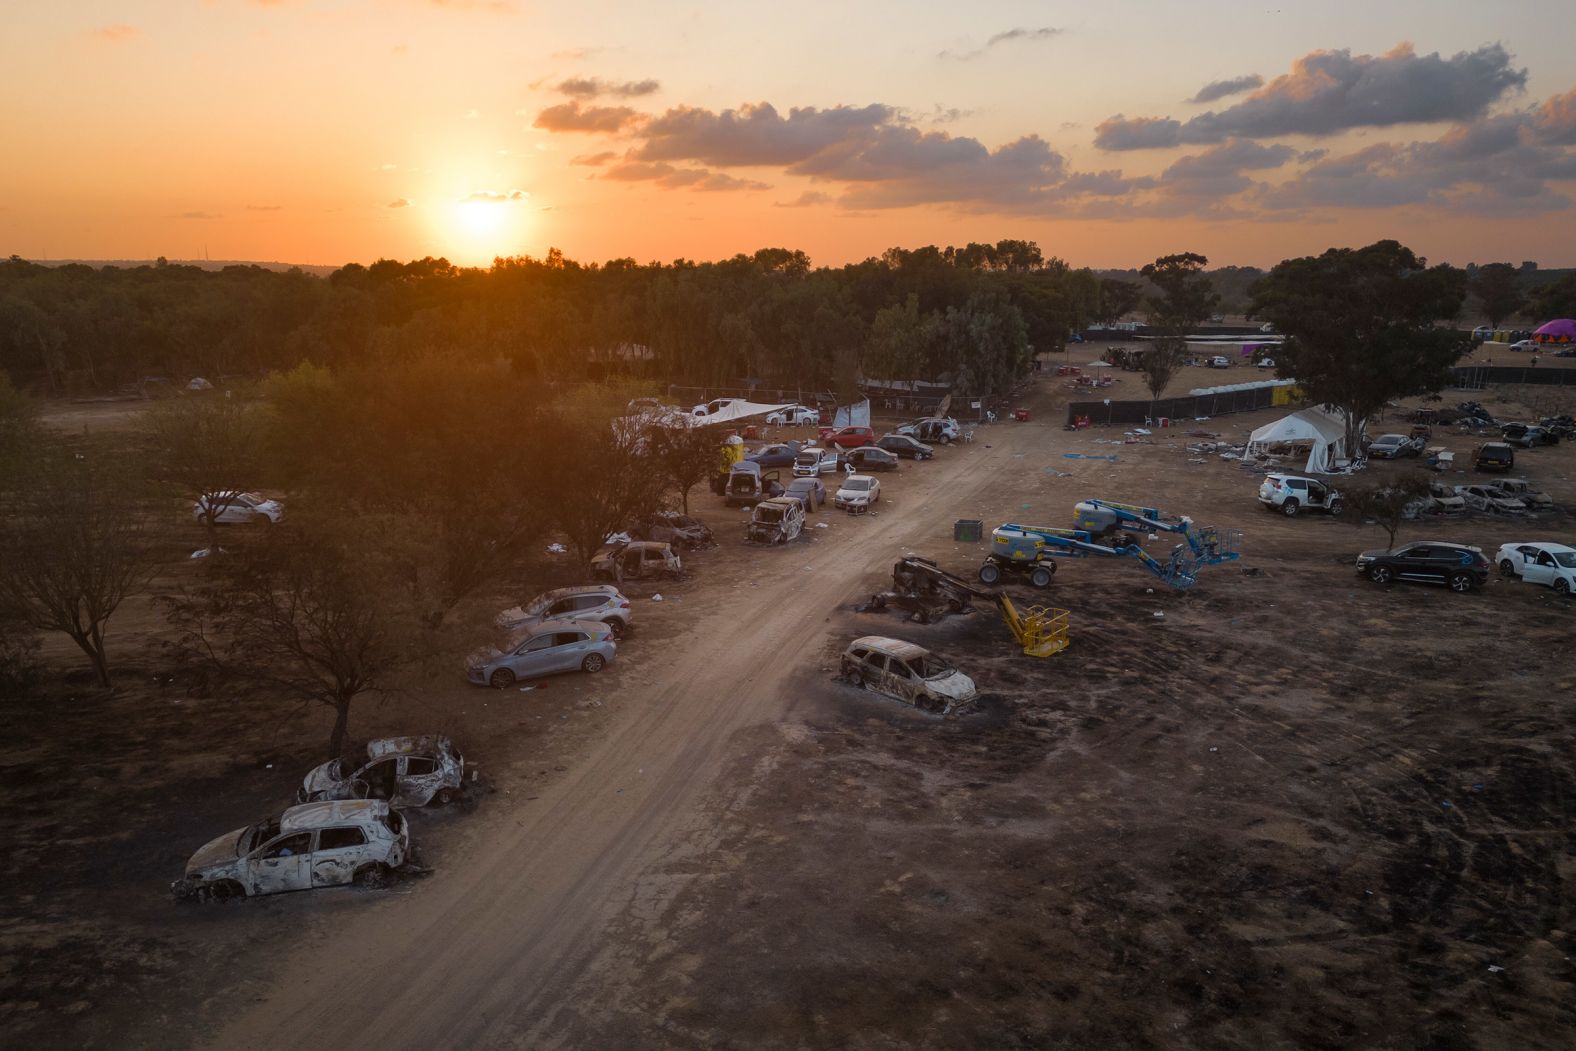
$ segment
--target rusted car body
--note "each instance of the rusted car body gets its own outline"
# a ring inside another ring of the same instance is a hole
[[[977,690],[973,681],[930,652],[912,643],[883,636],[868,636],[853,640],[841,658],[841,670],[844,678],[853,685],[885,694],[931,714],[952,715],[971,707],[977,698]]]
[[[359,759],[341,757],[320,765],[308,774],[298,792],[298,803],[330,800],[367,799],[385,800],[399,807],[418,807],[430,804],[445,805],[454,800],[463,790],[465,764],[463,757],[446,736],[425,735],[379,739],[368,743],[366,757]]]

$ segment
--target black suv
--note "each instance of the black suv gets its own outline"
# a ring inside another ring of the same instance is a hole
[[[1383,586],[1395,579],[1444,584],[1460,594],[1483,586],[1489,578],[1489,564],[1480,549],[1459,544],[1439,542],[1416,542],[1392,551],[1377,550],[1361,553],[1356,560],[1356,572]]]
[[[1508,471],[1513,468],[1515,460],[1514,451],[1510,445],[1503,442],[1488,442],[1479,446],[1476,452],[1474,465],[1478,471]]]

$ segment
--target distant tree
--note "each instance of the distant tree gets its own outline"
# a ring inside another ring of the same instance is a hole
[[[1394,550],[1397,533],[1406,520],[1406,510],[1430,495],[1431,479],[1419,472],[1412,472],[1399,478],[1355,485],[1341,488],[1341,515],[1349,521],[1359,526],[1371,520],[1386,531],[1388,539],[1387,550]]]
[[[165,400],[150,406],[143,419],[151,450],[150,463],[154,477],[193,503],[207,498],[207,513],[202,522],[207,532],[210,557],[218,556],[218,519],[238,502],[243,491],[256,487],[256,473],[262,465],[263,427],[259,407],[240,398],[214,393]]]
[[[14,387],[4,373],[0,371],[0,491],[7,489],[18,478],[26,459],[27,451],[37,443],[36,407],[31,399]]]
[[[1113,324],[1138,307],[1143,298],[1143,288],[1139,283],[1113,279],[1100,279],[1096,308],[1092,320],[1107,325]]]
[[[562,531],[580,562],[588,562],[610,534],[624,529],[630,522],[658,510],[668,478],[644,455],[640,432],[616,433],[608,415],[570,413],[558,416],[552,430],[557,438],[553,454],[547,458],[548,490],[554,495],[546,511],[549,521]]]
[[[55,631],[69,636],[88,658],[101,685],[111,684],[104,634],[107,623],[127,597],[144,589],[155,561],[146,533],[147,505],[139,485],[140,471],[97,444],[74,450],[36,446],[29,450],[30,467],[0,506],[0,605],[16,620],[37,631]]]
[[[1569,272],[1552,282],[1539,286],[1533,292],[1523,313],[1536,321],[1545,321],[1563,318],[1576,318],[1576,272]]]
[[[1150,416],[1154,415],[1153,402],[1159,398],[1186,360],[1186,342],[1168,338],[1156,340],[1152,347],[1138,356],[1139,370],[1151,394],[1151,405]]]
[[[1209,317],[1220,300],[1205,270],[1208,262],[1206,256],[1190,252],[1163,256],[1144,266],[1140,272],[1160,293],[1145,297],[1146,312],[1152,325],[1160,329],[1164,335],[1180,338]]]
[[[393,602],[396,597],[377,561],[368,557],[365,539],[318,522],[306,527],[298,522],[281,525],[262,540],[209,567],[209,577],[198,587],[169,600],[171,622],[183,630],[177,650],[207,666],[221,678],[274,687],[292,699],[326,706],[335,714],[327,749],[329,759],[342,755],[354,700],[390,679],[405,649],[395,643]]]
[[[647,453],[656,471],[680,491],[682,511],[688,514],[688,495],[693,486],[710,478],[722,469],[723,461],[720,445],[722,439],[721,428],[713,426],[694,427],[657,425],[646,429]]]
[[[1295,379],[1313,402],[1336,407],[1345,414],[1346,448],[1356,450],[1366,421],[1392,399],[1437,391],[1449,383],[1450,369],[1470,344],[1450,329],[1435,327],[1434,321],[1456,317],[1466,294],[1465,272],[1445,265],[1427,268],[1425,261],[1395,241],[1382,241],[1361,249],[1331,249],[1319,256],[1282,261],[1254,286],[1254,311],[1287,337],[1275,356],[1278,376]]]
[[[1502,321],[1516,315],[1526,303],[1521,287],[1519,270],[1508,263],[1492,263],[1478,268],[1470,280],[1470,291],[1477,297],[1490,326],[1497,329]]]

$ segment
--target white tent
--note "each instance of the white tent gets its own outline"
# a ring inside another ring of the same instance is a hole
[[[1250,437],[1246,451],[1249,457],[1269,452],[1273,445],[1307,446],[1309,450],[1304,470],[1309,473],[1327,473],[1347,457],[1345,446],[1345,427],[1341,419],[1317,408],[1311,408],[1299,411],[1254,430]]]

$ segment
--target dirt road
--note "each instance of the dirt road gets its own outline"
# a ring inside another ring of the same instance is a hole
[[[822,512],[831,529],[809,531],[817,542],[761,552],[753,579],[730,590],[707,588],[710,606],[679,645],[644,654],[646,665],[624,701],[625,716],[576,769],[533,801],[512,805],[472,857],[446,859],[441,872],[410,897],[384,902],[341,924],[329,938],[301,949],[282,968],[267,999],[241,1015],[212,1041],[214,1047],[252,1046],[263,1033],[271,1046],[336,1047],[506,1046],[527,1037],[530,1047],[553,1046],[552,1012],[613,914],[626,906],[643,866],[669,840],[720,767],[730,735],[751,724],[779,719],[794,702],[791,681],[802,669],[793,654],[819,661],[830,612],[868,570],[891,561],[907,541],[949,530],[951,517],[1012,468],[1011,430],[998,425],[973,443],[891,476],[878,514],[857,518]]]

